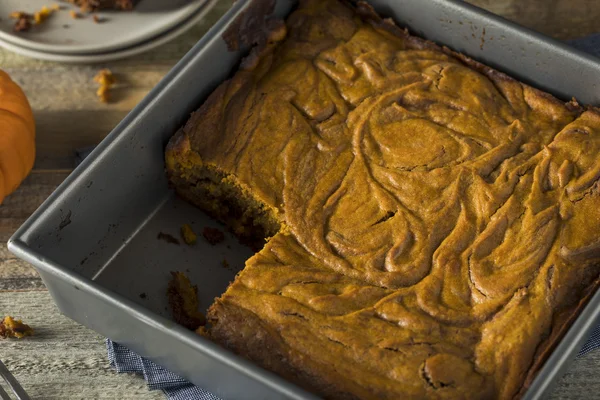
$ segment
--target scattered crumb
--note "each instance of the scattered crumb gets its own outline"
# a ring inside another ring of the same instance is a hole
[[[116,79],[113,73],[108,69],[103,69],[98,72],[94,78],[94,81],[100,85],[96,93],[96,94],[102,102],[107,103],[109,102],[109,89],[116,83]]]
[[[50,6],[52,7],[44,6],[39,10],[31,14],[20,11],[12,12],[9,17],[17,20],[14,26],[14,31],[19,32],[27,31],[31,29],[32,25],[41,25],[45,21],[56,11],[60,10],[60,6],[56,5]]]
[[[38,25],[44,22],[53,12],[53,10],[52,10],[46,6],[43,6],[41,10],[34,13],[34,20],[36,25]]]
[[[117,3],[117,7],[123,10],[132,10],[133,8],[133,2],[132,2],[128,0],[117,0],[116,3]]]
[[[106,86],[101,86],[97,89],[96,94],[98,98],[99,98],[101,102],[106,103],[110,102],[109,101],[109,88]]]
[[[143,293],[140,293],[139,297],[142,299],[146,299],[147,298],[147,294],[145,292],[141,292]]]
[[[108,69],[101,69],[94,78],[94,81],[98,83],[103,86],[111,86],[115,84],[116,80],[112,72]]]
[[[25,18],[19,18],[16,22],[13,28],[15,32],[21,32],[28,31],[31,27],[31,22],[29,19]]]
[[[218,229],[209,227],[205,227],[202,233],[204,237],[211,245],[215,245],[219,243],[224,241],[225,237],[223,232]]]
[[[70,25],[66,24],[64,24],[63,27],[65,29],[69,29],[70,27]]]
[[[94,4],[99,3],[98,1],[90,0],[65,0],[69,3],[79,6],[81,12],[86,13],[94,11],[97,6]]]
[[[33,329],[29,326],[25,324],[20,320],[16,320],[10,316],[6,316],[0,323],[0,338],[22,338],[26,336],[30,336],[34,333]]]
[[[228,268],[230,267],[230,265],[226,259],[223,259],[222,264],[223,268],[229,269]]]
[[[81,11],[86,13],[89,12],[93,12],[97,10],[110,7],[111,5],[106,2],[97,0],[63,0],[80,7]],[[130,0],[117,0],[114,5],[114,8],[118,10],[129,10],[133,9],[133,2]]]
[[[198,301],[198,289],[196,285],[192,285],[188,277],[183,272],[171,272],[172,277],[169,282],[167,292],[168,300],[174,320],[179,324],[191,330],[196,330],[200,327],[206,324],[206,319],[203,313],[198,311],[199,302]]]
[[[181,228],[181,235],[184,241],[187,245],[191,245],[195,244],[197,240],[197,236],[190,225],[188,224],[184,224]]]
[[[21,32],[30,30],[33,25],[40,25],[54,13],[65,9],[66,8],[56,3],[49,6],[44,6],[38,11],[31,14],[20,11],[12,12],[9,17],[16,20],[14,27],[14,31]],[[74,19],[86,18],[86,14],[94,13],[101,8],[107,8],[98,0],[62,0],[78,6],[81,11],[69,10],[69,15]],[[116,9],[129,10],[133,9],[133,3],[129,0],[121,0],[116,3]],[[106,18],[93,14],[92,17],[93,22],[97,24],[107,22]],[[108,98],[102,94],[101,100],[104,101]],[[69,28],[69,25],[63,25],[63,28]],[[106,93],[106,89],[101,92]]]
[[[89,13],[94,11],[94,8],[90,5],[87,3],[86,3],[80,6],[80,8],[81,12],[85,13]]]
[[[157,237],[157,239],[162,240],[168,243],[173,244],[180,245],[180,243],[178,239],[171,235],[166,233],[160,232]]]

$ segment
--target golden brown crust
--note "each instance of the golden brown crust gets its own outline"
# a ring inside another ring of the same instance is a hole
[[[233,179],[277,216],[286,230],[274,235],[209,311],[212,339],[319,394],[334,397],[342,394],[359,398],[510,399],[524,389],[570,323],[571,310],[579,311],[600,270],[600,159],[600,113],[571,100],[568,104],[464,56],[413,36],[377,16],[363,1],[354,9],[336,0],[307,0],[287,19],[287,38],[278,45],[266,45],[230,79],[219,86],[172,141],[167,152],[167,169],[177,190],[185,190],[208,166]],[[197,195],[196,204],[205,206]]]

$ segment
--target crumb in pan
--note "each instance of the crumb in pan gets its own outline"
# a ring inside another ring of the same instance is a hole
[[[215,245],[224,241],[225,237],[223,232],[221,230],[214,228],[209,227],[205,227],[202,233],[204,237],[211,245]]]
[[[177,323],[191,330],[196,330],[200,327],[206,324],[206,318],[198,309],[199,304],[198,299],[198,290],[197,286],[192,284],[187,276],[181,272],[171,272],[172,277],[168,285],[167,293],[169,305],[174,319]]]
[[[184,241],[187,245],[191,245],[195,244],[197,240],[197,236],[195,232],[193,230],[190,224],[184,224],[181,228],[181,235]]]

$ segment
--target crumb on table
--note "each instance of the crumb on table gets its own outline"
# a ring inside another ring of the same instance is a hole
[[[181,228],[181,235],[184,241],[187,245],[191,245],[195,244],[197,240],[197,236],[190,225],[188,224],[184,224]]]
[[[116,83],[116,79],[114,75],[110,69],[105,68],[99,71],[94,78],[94,81],[103,86],[111,86],[115,84]]]
[[[70,17],[74,19],[78,19],[81,18],[82,15],[74,10],[70,10],[69,13]]]
[[[96,93],[100,100],[105,103],[108,103],[110,98],[109,93],[109,89],[117,83],[116,79],[113,73],[108,69],[103,69],[98,72],[94,78],[94,81],[100,85]]]
[[[33,335],[33,330],[29,325],[25,324],[20,320],[16,320],[10,316],[6,316],[0,323],[0,338],[17,338],[19,339],[24,337]]]
[[[215,245],[223,241],[224,241],[225,237],[223,232],[218,229],[209,227],[205,227],[202,233],[204,237],[211,245]]]
[[[98,98],[99,96],[100,101],[104,103],[108,103],[109,101],[109,87],[105,86],[101,86],[97,89],[96,94]]]

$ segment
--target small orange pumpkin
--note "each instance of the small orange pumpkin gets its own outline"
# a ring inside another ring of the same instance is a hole
[[[15,191],[32,169],[35,157],[35,124],[33,114],[29,102],[21,89],[4,71],[0,70],[0,205],[6,196]]]

